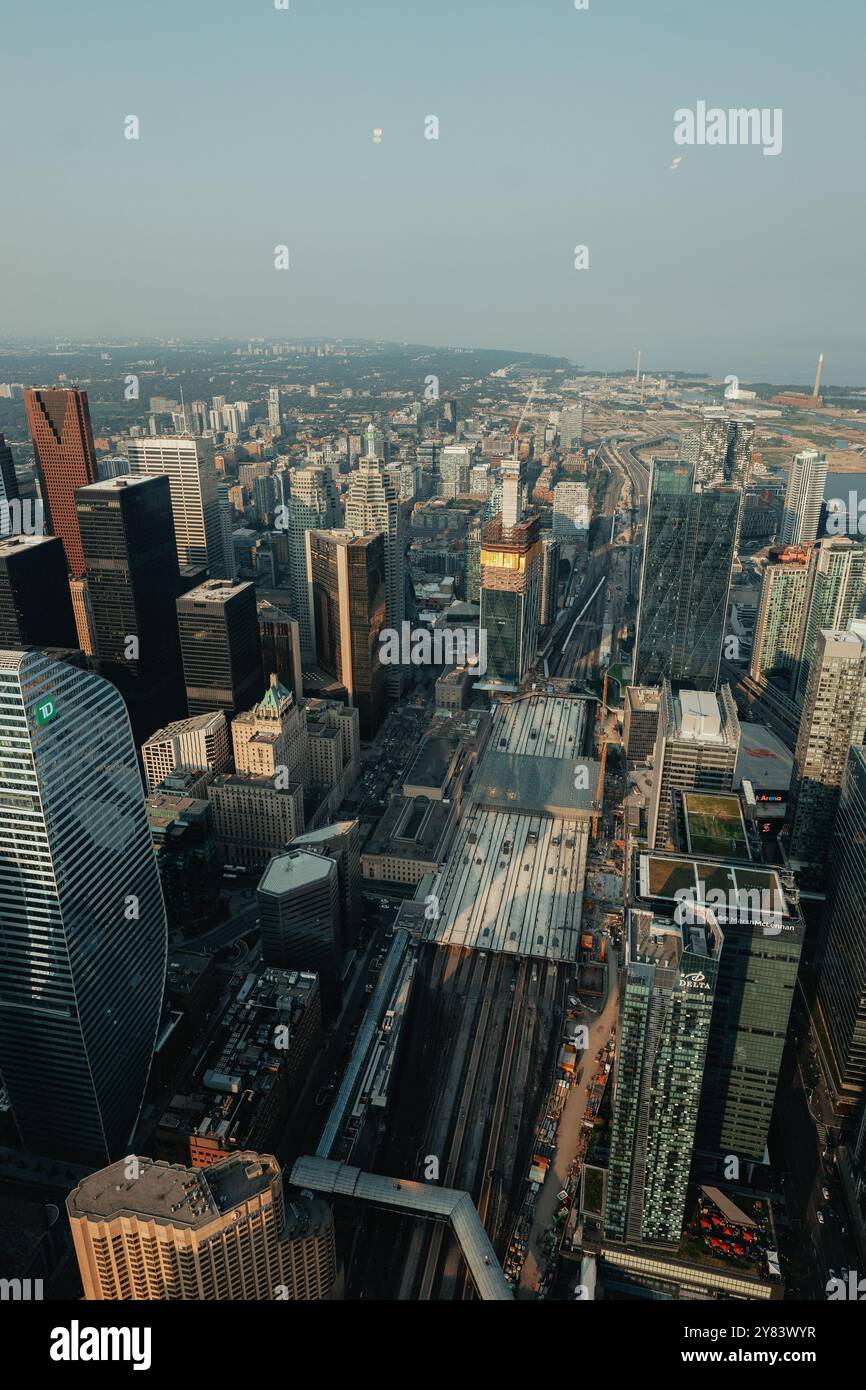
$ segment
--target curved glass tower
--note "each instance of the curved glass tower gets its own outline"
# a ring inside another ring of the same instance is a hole
[[[0,1072],[23,1145],[34,1153],[97,1165],[124,1155],[142,1102],[159,1023],[167,959],[167,927],[162,893],[146,818],[142,786],[126,709],[116,689],[101,677],[40,652],[0,651]]]

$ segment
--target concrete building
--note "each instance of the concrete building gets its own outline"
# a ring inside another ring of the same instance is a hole
[[[753,680],[762,685],[770,684],[794,700],[796,693],[804,626],[806,619],[812,574],[809,547],[788,547],[772,548],[763,569],[749,672]]]
[[[553,537],[566,541],[587,540],[590,521],[589,506],[589,490],[586,484],[572,481],[557,483],[553,490]]]
[[[351,706],[358,709],[362,737],[373,738],[387,714],[387,667],[382,664],[379,635],[387,626],[387,596],[386,547],[384,535],[366,535],[347,529],[306,531],[307,570],[313,607],[316,659],[319,667],[342,684]]]
[[[552,625],[556,618],[558,609],[557,605],[560,549],[558,541],[553,536],[543,536],[542,541],[539,624],[543,628]]]
[[[231,1301],[328,1298],[337,1273],[331,1209],[322,1200],[284,1189],[279,1163],[271,1155],[245,1151],[220,1160],[202,1171],[147,1158],[128,1157],[87,1177],[71,1192],[66,1204],[86,1301]]]
[[[205,1049],[197,1055],[195,1071],[184,1093],[175,1095],[157,1123],[156,1156],[200,1169],[233,1152],[257,1147],[259,1152],[284,1141],[286,1128],[301,1096],[322,1041],[319,978],[312,972],[285,971],[259,964],[251,970],[243,970],[232,979],[229,1001],[216,1019]]]
[[[210,464],[199,458],[195,438],[160,436],[155,438],[130,440],[127,449],[131,474],[168,477],[178,561],[181,568],[189,565],[206,566],[211,579],[227,577],[216,473]]]
[[[96,463],[87,392],[71,389],[29,389],[24,391],[24,401],[33,446],[42,502],[45,510],[45,528],[62,540],[69,573],[77,578],[84,574],[84,562],[75,503],[75,489],[96,481]]]
[[[231,727],[235,769],[238,775],[267,778],[278,786],[299,783],[305,788],[310,782],[306,710],[295,701],[273,672],[264,696],[251,710],[238,715],[232,720]]]
[[[341,942],[347,947],[355,944],[361,924],[361,895],[362,885],[360,845],[361,841],[359,821],[343,820],[308,831],[296,838],[289,847],[325,856],[337,863],[341,910]]]
[[[300,783],[276,786],[273,778],[263,776],[226,774],[216,777],[208,787],[208,798],[213,808],[214,831],[225,862],[258,868],[279,852],[304,829],[304,789]]]
[[[290,494],[277,524],[284,522],[288,537],[289,555],[289,571],[292,601],[292,613],[299,625],[302,661],[308,662],[315,659],[315,630],[307,570],[306,547],[306,533],[312,529],[328,530],[338,524],[338,500],[333,478],[329,470],[322,466],[291,470],[290,476]]]
[[[740,739],[740,730],[735,703],[728,686],[723,685],[718,696],[704,691],[681,690],[676,696],[667,680],[662,683],[659,705],[658,733],[655,746],[652,801],[649,813],[649,844],[660,851],[675,842],[671,794],[674,789],[705,791],[730,791],[733,786]]]
[[[862,618],[866,593],[866,546],[846,536],[823,538],[811,548],[808,602],[801,635],[795,700],[802,707],[806,692],[810,668],[818,633],[822,629],[845,630],[851,622]]]
[[[154,792],[161,782],[178,768],[206,769],[218,774],[227,771],[231,765],[228,728],[224,713],[219,711],[176,721],[155,732],[140,748],[149,792]]]

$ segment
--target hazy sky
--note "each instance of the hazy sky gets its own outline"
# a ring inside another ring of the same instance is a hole
[[[291,0],[287,13],[268,0],[42,0],[6,7],[0,43],[2,334],[176,334],[361,336],[562,353],[588,366],[617,367],[643,351],[643,365],[785,380],[811,380],[818,350],[826,352],[828,382],[864,383],[864,174],[866,7],[860,0],[592,0],[583,12],[570,0]],[[676,147],[673,112],[701,101],[720,107],[783,108],[783,152],[767,158],[759,147]],[[274,246],[289,245],[291,269],[274,270]],[[140,140],[124,139],[124,117],[140,119]],[[589,246],[590,268],[573,269],[577,244]],[[439,140],[423,138],[427,115],[440,119]]]

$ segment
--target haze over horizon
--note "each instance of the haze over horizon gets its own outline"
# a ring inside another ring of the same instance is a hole
[[[811,383],[819,350],[825,352],[827,385],[866,382],[866,355],[856,319],[862,296],[860,238],[865,200],[844,136],[860,127],[858,61],[866,28],[862,7],[844,0],[827,7],[771,0],[758,12],[743,0],[701,11],[685,1],[592,0],[584,12],[566,0],[478,5],[292,0],[288,12],[264,2],[233,11],[191,0],[180,9],[158,0],[129,9],[94,0],[86,17],[53,0],[6,18],[2,106],[8,131],[0,255],[16,269],[4,289],[3,333],[11,335],[356,337],[562,355],[598,371],[624,368],[641,348],[643,367]],[[783,110],[784,148],[774,159],[755,147],[677,147],[673,113],[704,100],[710,105]],[[290,247],[291,270],[274,270],[274,247]],[[576,245],[589,247],[589,270],[574,270]],[[124,139],[124,120],[135,114],[141,138]],[[439,139],[424,139],[429,114],[440,122]]]

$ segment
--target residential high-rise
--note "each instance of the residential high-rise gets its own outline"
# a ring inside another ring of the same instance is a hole
[[[541,627],[549,626],[555,621],[557,609],[559,551],[559,543],[554,537],[547,535],[542,538],[540,601],[539,622]]]
[[[362,535],[347,529],[306,532],[307,564],[314,619],[316,663],[344,686],[351,706],[358,708],[362,737],[372,738],[387,714],[386,668],[381,661],[380,633],[387,626],[385,537],[381,535]]]
[[[42,389],[28,388],[23,395],[34,451],[47,528],[62,541],[70,574],[77,576],[84,575],[84,562],[75,503],[75,490],[96,480],[96,466],[87,392],[69,389]]]
[[[175,604],[183,588],[177,563],[168,479],[161,477],[145,477],[132,475],[93,483],[76,491],[76,505],[94,628],[94,654],[100,673],[117,685],[127,703],[137,743],[142,741],[164,721],[181,716],[185,703]]]
[[[796,692],[804,625],[806,620],[812,572],[808,547],[778,547],[771,549],[763,569],[750,665],[750,677],[762,686],[768,683],[794,700]]]
[[[104,1163],[126,1152],[144,1095],[161,1013],[167,954],[166,917],[132,734],[123,700],[113,685],[85,669],[39,652],[0,652],[0,839],[0,927],[5,963],[0,982],[0,1071],[23,1146],[34,1153],[86,1164]]]
[[[470,491],[470,474],[472,459],[472,450],[467,445],[447,445],[440,451],[439,460],[441,483],[441,495],[448,498],[466,497]]]
[[[66,561],[62,543],[58,537],[15,535],[0,540],[0,648],[28,646],[77,648],[78,640],[70,593]]]
[[[291,492],[283,512],[277,517],[277,525],[287,530],[290,561],[289,574],[293,615],[299,623],[302,661],[314,662],[316,646],[311,594],[307,575],[306,532],[312,529],[328,530],[338,524],[338,503],[333,478],[329,470],[322,467],[311,467],[292,471],[290,475]]]
[[[198,1169],[132,1155],[83,1179],[67,1198],[67,1210],[86,1301],[184,1301],[315,1300],[328,1298],[336,1277],[333,1217],[326,1202],[307,1193],[285,1192],[279,1163],[273,1156],[245,1150]]]
[[[811,548],[808,603],[800,643],[798,674],[795,697],[798,704],[802,705],[806,692],[811,662],[818,634],[821,629],[845,630],[852,621],[861,618],[866,594],[866,546],[845,535],[821,539]]]
[[[570,451],[580,446],[583,434],[585,409],[583,405],[564,407],[560,414],[559,423],[560,446],[563,451]]]
[[[270,429],[278,433],[280,432],[281,424],[280,397],[280,390],[278,386],[269,388],[268,395],[268,424]]]
[[[658,731],[655,745],[652,802],[649,811],[649,844],[657,849],[665,849],[674,838],[672,793],[675,789],[703,791],[728,791],[732,790],[740,742],[740,728],[735,705],[729,686],[723,685],[718,695],[703,691],[683,690],[675,695],[668,680],[663,680],[659,702]]]
[[[196,440],[189,436],[160,436],[155,438],[129,440],[128,453],[131,472],[153,476],[167,476],[169,484],[179,566],[206,566],[211,578],[226,578],[223,533],[217,486],[217,476],[212,466],[199,458]]]
[[[827,471],[826,455],[817,451],[808,449],[797,453],[792,460],[778,540],[783,545],[805,545],[816,541]]]
[[[631,910],[628,915],[624,987],[621,998],[610,1153],[604,1216],[605,1237],[630,1244],[679,1245],[681,1234],[720,959],[724,949],[722,932],[711,916],[683,925],[655,917],[651,912]]]
[[[557,484],[553,490],[553,533],[555,537],[571,541],[587,539],[590,521],[589,510],[589,490],[586,484],[573,481],[566,481]]]
[[[259,600],[257,606],[262,654],[263,683],[267,685],[271,673],[276,673],[280,682],[290,691],[296,701],[300,701],[303,697],[299,623],[284,609],[266,600]]]
[[[850,746],[862,744],[866,730],[866,624],[854,623],[847,631],[822,629],[818,634],[810,669],[795,751],[791,799],[789,810],[790,831],[789,854],[794,861],[825,866]]]
[[[392,631],[401,632],[406,613],[406,587],[405,554],[406,540],[398,492],[390,472],[370,451],[375,446],[368,430],[368,453],[350,478],[345,505],[345,526],[365,535],[383,534],[384,540],[386,590],[386,624]],[[411,667],[394,663],[386,668],[386,688],[391,698],[398,698],[407,689],[411,679]],[[468,463],[466,485],[468,491]]]
[[[164,728],[159,729],[140,747],[148,789],[152,793],[163,780],[177,769],[207,770],[217,774],[227,771],[231,765],[229,732],[224,713],[219,711],[172,722]]]
[[[257,896],[261,929],[262,958],[266,964],[288,969],[306,969],[316,971],[322,980],[323,995],[332,1002],[339,987],[342,955],[340,882],[337,862],[326,855],[305,849],[293,849],[270,860],[258,885]]]
[[[819,942],[817,978],[817,1004],[822,1024],[819,1033],[835,1099],[841,1111],[853,1114],[866,1096],[866,872],[866,748],[860,745],[849,748],[832,839],[827,901]]]
[[[262,692],[261,650],[254,584],[210,579],[177,599],[177,616],[189,715],[220,710],[233,714],[249,707]]]
[[[743,492],[732,489],[702,489],[692,492],[693,466],[676,461],[655,459],[652,466],[648,515],[645,531],[634,662],[634,682],[656,686],[665,678],[675,684],[712,692],[717,686],[726,628],[729,592]]]
[[[729,415],[724,407],[708,407],[703,411],[698,429],[688,435],[683,453],[685,458],[695,466],[695,485],[715,485],[727,483],[739,488],[747,486],[751,476],[752,454],[755,428],[753,420]]]
[[[481,607],[479,627],[486,632],[487,666],[484,681],[494,687],[516,689],[527,674],[536,655],[541,595],[542,549],[538,515],[523,516],[522,464],[517,458],[503,459],[500,468],[502,508],[500,513],[483,526],[480,555],[481,579]]]
[[[480,561],[482,530],[482,524],[479,519],[475,519],[470,523],[467,533],[465,543],[465,596],[468,602],[480,603],[481,585],[481,570]]]

